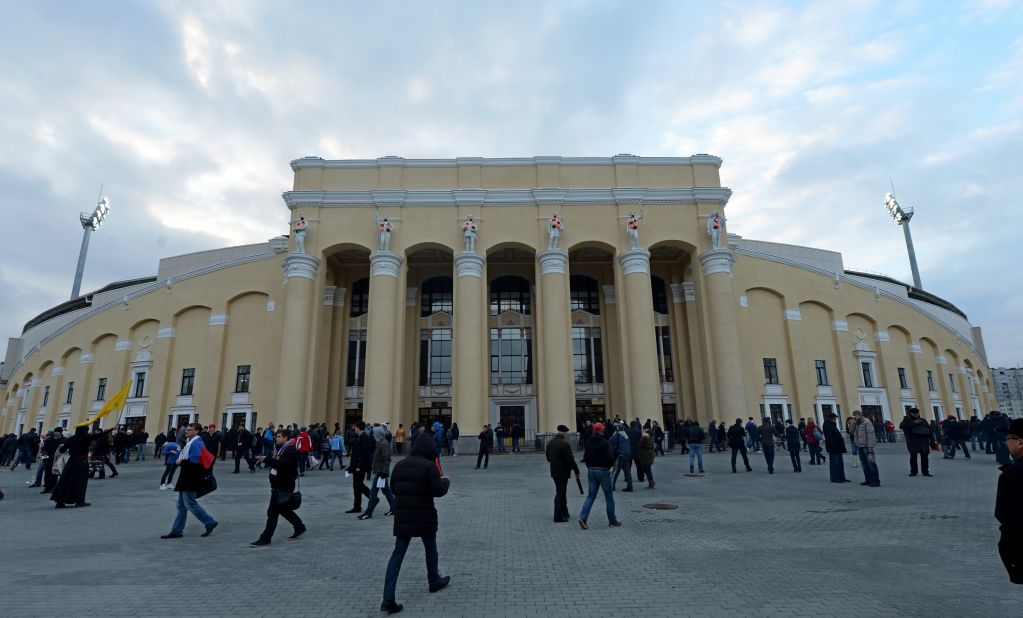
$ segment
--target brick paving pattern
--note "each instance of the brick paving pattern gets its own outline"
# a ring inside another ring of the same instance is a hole
[[[450,495],[439,500],[441,572],[453,577],[449,589],[428,595],[422,544],[411,545],[399,582],[398,599],[408,616],[942,616],[1023,616],[1023,588],[1010,586],[996,554],[997,526],[992,516],[997,470],[992,456],[932,462],[933,478],[910,478],[903,444],[880,447],[881,489],[861,487],[862,474],[845,456],[850,485],[829,484],[827,465],[810,467],[804,454],[802,475],[792,473],[785,454],[779,451],[775,475],[768,476],[761,454],[751,454],[754,472],[731,474],[727,454],[704,454],[708,475],[688,478],[688,460],[674,451],[655,461],[656,489],[615,494],[622,529],[607,528],[602,497],[595,504],[587,532],[574,523],[552,524],[553,488],[542,454],[493,455],[489,470],[474,471],[475,457],[444,458],[443,465],[453,484]],[[249,548],[263,527],[268,490],[264,473],[231,475],[230,461],[215,464],[221,489],[200,501],[221,524],[210,538],[200,538],[201,526],[191,516],[183,540],[160,540],[174,518],[176,493],[157,491],[162,465],[149,461],[121,466],[119,478],[89,482],[90,508],[61,510],[25,484],[29,473],[0,471],[7,498],[0,503],[0,578],[4,592],[3,616],[64,616],[72,606],[79,616],[168,616],[193,614],[176,608],[183,601],[211,616],[370,616],[378,613],[385,567],[394,541],[384,502],[369,522],[342,513],[352,505],[351,483],[338,472],[311,471],[302,480],[302,516],[310,531],[298,541],[285,541],[292,529],[282,520],[271,548]],[[583,500],[570,482],[569,510],[577,516]],[[678,504],[678,510],[650,510],[642,505],[654,502]]]

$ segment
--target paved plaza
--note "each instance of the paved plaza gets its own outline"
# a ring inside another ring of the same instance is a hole
[[[997,472],[992,456],[932,462],[933,478],[909,478],[903,444],[880,447],[881,489],[861,487],[862,473],[846,464],[851,484],[829,484],[827,466],[807,466],[797,476],[781,455],[774,476],[768,476],[761,455],[753,454],[754,473],[731,474],[727,454],[706,454],[707,476],[687,477],[688,462],[675,451],[655,461],[656,489],[614,494],[623,528],[607,528],[603,500],[599,497],[586,532],[575,523],[552,524],[552,486],[542,454],[495,455],[488,470],[474,470],[475,456],[441,460],[452,482],[450,495],[439,500],[441,573],[452,576],[450,588],[428,595],[422,544],[411,546],[398,586],[398,599],[408,616],[929,616],[1023,616],[1023,589],[1010,585],[996,554],[997,527],[992,515]],[[160,540],[174,518],[176,493],[157,491],[162,465],[151,461],[122,466],[119,478],[89,482],[91,508],[58,510],[38,490],[26,488],[27,472],[0,472],[7,498],[0,503],[0,575],[3,616],[369,616],[377,613],[393,538],[384,507],[368,522],[343,513],[352,503],[350,483],[339,472],[313,471],[302,478],[303,516],[310,531],[298,541],[285,541],[291,527],[283,520],[271,548],[250,549],[263,526],[268,490],[264,473],[231,475],[230,461],[215,465],[221,489],[201,501],[221,524],[210,538],[199,538],[202,528],[191,516],[183,539]],[[569,505],[574,518],[583,502],[572,482]],[[677,510],[652,510],[643,506],[657,501],[679,505]]]

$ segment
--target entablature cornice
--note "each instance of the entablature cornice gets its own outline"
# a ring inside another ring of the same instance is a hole
[[[688,187],[684,188],[571,188],[415,190],[385,189],[350,191],[288,191],[282,196],[289,209],[330,207],[371,208],[386,206],[418,207],[471,205],[492,206],[601,205],[623,205],[636,206],[670,204],[726,204],[731,195],[731,190],[725,187]]]
[[[627,164],[645,166],[657,166],[710,165],[720,169],[722,158],[707,154],[697,154],[687,157],[644,157],[626,154],[622,154],[610,157],[580,157],[542,156],[515,158],[498,158],[462,157],[447,159],[407,159],[395,156],[387,156],[374,159],[330,160],[315,156],[309,156],[291,161],[292,171],[311,168],[358,169],[392,167],[428,168],[470,166],[493,167],[513,167],[547,165],[583,166]]]

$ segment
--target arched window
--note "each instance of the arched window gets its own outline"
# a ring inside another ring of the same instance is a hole
[[[427,317],[435,313],[442,312],[453,313],[453,281],[451,277],[443,276],[428,278],[422,283],[421,290],[422,297],[421,308],[421,317]]]
[[[594,315],[600,315],[599,289],[599,285],[596,279],[583,275],[571,275],[570,280],[570,302],[572,311],[581,310],[586,311]]]
[[[358,317],[368,313],[369,297],[369,278],[364,278],[356,281],[352,284],[352,297],[350,307],[350,317]]]
[[[531,315],[530,282],[524,278],[512,275],[497,277],[490,283],[490,315],[495,316],[506,311],[514,311],[524,315]]]
[[[651,275],[651,283],[653,308],[655,312],[664,315],[668,314],[667,288],[665,280],[657,276]]]

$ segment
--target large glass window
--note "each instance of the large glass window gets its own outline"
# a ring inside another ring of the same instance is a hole
[[[826,363],[826,360],[815,360],[815,367],[817,382],[818,386],[829,386]]]
[[[95,398],[97,401],[101,401],[105,400],[105,393],[107,385],[107,378],[99,378],[98,381],[96,397]]]
[[[346,382],[346,386],[364,386],[365,380],[366,336],[366,330],[362,329],[349,331],[349,342],[347,359]]]
[[[951,390],[954,394],[958,392],[957,389],[955,381],[954,374],[950,373],[948,374]]]
[[[451,385],[451,372],[452,330],[448,328],[422,329],[420,343],[420,378],[419,382],[420,386],[433,385]]]
[[[491,363],[490,376],[491,384],[532,384],[531,351],[531,330],[527,328],[491,328],[490,333],[490,353]]]
[[[352,284],[352,296],[350,306],[350,317],[358,317],[368,313],[369,297],[369,278],[364,278],[356,281]]]
[[[235,393],[248,393],[250,388],[251,366],[249,365],[240,365],[237,367],[236,378]]]
[[[594,315],[600,315],[599,286],[597,280],[587,276],[581,275],[571,275],[570,280],[570,307],[572,311],[581,310],[586,311]]]
[[[874,388],[874,383],[872,370],[872,366],[870,362],[861,362],[861,370],[863,381],[863,386],[866,388]]]
[[[661,382],[674,382],[674,378],[672,364],[672,351],[671,344],[670,327],[666,326],[655,326],[655,335],[658,348],[659,369]]]
[[[72,402],[74,390],[74,383],[72,380],[68,385],[65,404],[71,404]]]
[[[928,387],[929,391],[936,391],[933,371],[927,370],[927,379]]]
[[[495,316],[506,311],[514,311],[524,315],[531,315],[530,300],[530,284],[528,280],[517,276],[509,275],[496,278],[490,283],[489,310],[491,316]]]
[[[573,366],[575,383],[603,383],[603,367],[600,328],[572,327]]]
[[[135,383],[134,388],[133,397],[138,398],[143,397],[145,391],[146,373],[145,371],[135,372]]]
[[[435,313],[442,312],[453,313],[453,290],[451,277],[433,277],[423,282],[421,288],[422,301],[421,306],[421,317],[427,317]]]
[[[195,368],[186,368],[182,370],[182,375],[180,391],[180,396],[192,396],[194,387]]]
[[[780,383],[778,373],[777,362],[775,358],[763,358],[763,362],[765,381],[766,384],[776,385]]]
[[[653,308],[656,313],[664,315],[668,314],[667,286],[663,278],[651,275],[651,284]]]
[[[50,392],[50,386],[45,386],[44,391],[42,406],[45,407],[48,405],[48,400]]]
[[[899,367],[897,369],[900,386],[900,388],[905,390],[909,388],[905,368]]]

